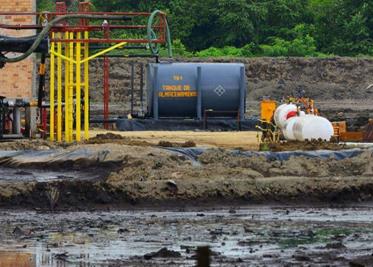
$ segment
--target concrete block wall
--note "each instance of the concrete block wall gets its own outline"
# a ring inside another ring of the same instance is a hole
[[[29,58],[21,62],[8,64],[2,69],[0,69],[0,95],[10,98],[23,98],[28,99],[33,96],[33,88],[35,85],[36,73],[36,69],[34,56],[30,56]],[[36,9],[36,0],[0,0],[0,12],[34,12]],[[33,16],[0,16],[0,24],[32,24],[35,22]],[[29,36],[34,34],[34,31],[30,30],[23,30],[21,31],[0,29],[0,35],[12,36],[13,37]],[[6,54],[10,57],[16,54]]]

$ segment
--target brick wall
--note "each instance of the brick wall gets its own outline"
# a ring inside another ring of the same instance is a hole
[[[18,63],[7,64],[3,69],[0,69],[0,94],[9,98],[28,98],[32,97],[32,92],[35,76],[35,64],[34,56],[32,56],[27,59]],[[36,0],[0,0],[0,12],[35,12]],[[0,16],[0,23],[5,24],[33,24],[34,22],[32,16]],[[33,35],[35,32],[28,30],[24,30],[20,31],[0,29],[0,34],[3,35],[17,37]],[[14,55],[8,54],[9,57]]]

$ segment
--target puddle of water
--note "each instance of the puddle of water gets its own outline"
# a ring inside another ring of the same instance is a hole
[[[90,174],[82,172],[74,171],[65,171],[61,172],[53,171],[47,171],[28,169],[20,169],[12,168],[0,167],[0,180],[9,182],[10,181],[16,182],[23,181],[47,182],[51,181],[60,180],[78,180],[91,179],[95,179],[99,177],[98,175]]]
[[[339,255],[348,258],[359,256],[370,255],[373,248],[373,209],[364,207],[339,209],[317,208],[284,208],[256,207],[254,208],[237,208],[235,213],[230,213],[228,209],[219,210],[178,212],[174,211],[151,211],[71,212],[50,214],[27,211],[22,212],[0,211],[0,250],[16,251],[15,255],[26,253],[31,267],[92,266],[106,266],[118,262],[126,263],[136,257],[142,260],[144,254],[157,251],[164,247],[181,253],[182,258],[172,260],[186,266],[194,266],[195,262],[191,258],[197,246],[209,245],[214,252],[220,253],[222,258],[233,260],[240,258],[245,263],[268,264],[294,262],[293,254],[301,248],[308,253],[327,253],[326,244],[340,240],[347,249],[341,250]],[[17,226],[25,233],[15,237],[13,229]],[[267,255],[278,255],[283,261],[271,257]]]

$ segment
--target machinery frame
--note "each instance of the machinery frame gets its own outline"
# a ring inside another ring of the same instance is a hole
[[[151,54],[140,54],[135,56],[143,57],[154,56],[158,62],[159,50],[159,45],[168,45],[168,55],[172,58],[171,39],[166,14],[158,10],[151,13],[147,12],[90,12],[90,2],[79,2],[78,12],[68,12],[65,2],[56,2],[56,11],[52,12],[0,12],[0,16],[33,16],[37,18],[38,24],[20,24],[16,25],[0,24],[0,28],[15,30],[39,30],[41,35],[49,26],[48,37],[51,49],[47,52],[50,56],[50,72],[49,135],[51,141],[64,141],[69,142],[81,140],[81,111],[83,106],[84,116],[84,139],[89,140],[89,82],[88,61],[97,57],[104,56],[104,98],[104,121],[108,121],[109,113],[109,57],[105,54],[115,49],[122,48],[127,44],[129,49],[137,49],[150,50]],[[113,38],[110,33],[115,30],[146,30],[146,38]],[[46,69],[45,64],[45,52],[39,68],[39,93],[38,105],[41,109],[44,95]],[[136,24],[124,23],[135,18],[149,19],[147,24]],[[3,55],[0,59],[3,63],[10,62],[17,62],[16,58],[7,58]],[[92,24],[91,20],[103,19],[102,25]],[[89,50],[104,49],[93,55],[89,55]],[[98,32],[103,32],[102,36],[91,37]],[[68,23],[72,19],[78,20],[75,24]],[[109,23],[110,20],[116,20],[116,24]],[[108,124],[104,123],[105,128],[108,128]],[[81,98],[83,98],[83,105],[81,105]],[[31,47],[25,54],[30,52]],[[42,121],[43,126],[47,124]],[[1,52],[8,52],[3,50]]]

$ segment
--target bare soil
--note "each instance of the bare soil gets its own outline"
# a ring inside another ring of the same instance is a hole
[[[341,144],[337,143],[320,141],[316,140],[312,140],[310,141],[301,142],[297,141],[283,141],[279,143],[277,143],[269,144],[269,150],[272,151],[276,152],[283,151],[291,151],[300,150],[304,151],[325,150],[341,150],[349,148],[349,146],[345,144]]]
[[[63,147],[45,146],[40,150],[24,150],[25,144],[21,145],[22,150],[14,151],[3,151],[0,155],[0,168],[4,174],[0,179],[0,205],[49,209],[51,205],[50,192],[57,192],[52,209],[57,209],[105,206],[131,206],[164,205],[175,206],[190,202],[205,204],[210,203],[230,202],[255,203],[274,202],[289,203],[293,202],[368,201],[373,199],[373,167],[372,150],[366,149],[353,157],[340,160],[332,158],[315,158],[304,156],[295,156],[282,160],[269,159],[263,154],[249,156],[239,153],[246,144],[256,144],[256,136],[249,132],[244,140],[244,133],[231,133],[232,136],[241,137],[231,142],[226,133],[174,133],[176,138],[171,138],[171,133],[156,132],[146,136],[142,133],[133,137],[107,133],[93,138],[86,144],[73,144]],[[220,148],[211,144],[224,144],[230,148]],[[30,142],[29,148],[35,147],[40,142]],[[181,142],[183,134],[188,136],[187,141]],[[19,146],[16,142],[12,146],[14,150]],[[211,134],[210,140],[204,137]],[[310,146],[320,148],[319,144]],[[328,148],[337,148],[335,144]],[[73,172],[68,175],[67,170]]]
[[[241,148],[247,150],[258,150],[259,146],[259,142],[258,142],[260,135],[256,132],[239,131],[225,132],[188,131],[131,131],[127,132],[111,131],[107,131],[100,129],[95,129],[90,132],[93,138],[87,143],[112,143],[118,142],[123,144],[134,145],[140,144],[140,146],[145,145],[158,145],[163,143],[161,142],[169,142],[177,145],[184,146],[181,144],[189,143],[193,143],[197,146],[229,148]],[[115,135],[115,137],[111,139],[111,135]],[[102,141],[98,139],[103,139]]]

